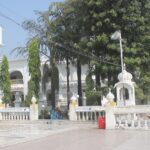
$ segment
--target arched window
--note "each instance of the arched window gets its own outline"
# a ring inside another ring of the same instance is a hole
[[[123,88],[123,96],[124,100],[129,100],[129,93],[127,88]]]
[[[121,87],[120,94],[120,98],[123,100],[129,100],[129,93],[127,88],[123,87],[122,89]]]
[[[10,79],[13,79],[11,80],[16,79],[23,79],[22,73],[19,71],[15,71],[10,74]]]

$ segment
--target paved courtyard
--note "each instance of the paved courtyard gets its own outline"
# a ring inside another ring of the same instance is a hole
[[[65,121],[52,121],[54,122],[46,121],[40,121],[36,122],[0,122],[0,150],[51,150],[107,150],[150,150],[150,130],[103,130],[97,129],[97,124],[93,123],[81,123]]]

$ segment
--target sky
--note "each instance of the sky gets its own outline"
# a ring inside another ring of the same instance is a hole
[[[20,26],[17,24],[22,24],[23,21],[28,20],[35,20],[39,17],[35,14],[35,10],[40,11],[44,11],[48,10],[49,5],[53,2],[60,1],[64,1],[62,0],[0,0],[0,26],[2,26],[3,30],[3,36],[2,34],[3,40],[3,45],[4,46],[0,47],[0,54],[2,58],[2,55],[6,55],[9,59],[17,59],[16,54],[10,54],[13,49],[19,46],[25,46],[25,44],[27,41],[29,36],[28,35],[27,31],[26,31]],[[12,21],[9,19],[6,18],[10,18],[14,21]]]

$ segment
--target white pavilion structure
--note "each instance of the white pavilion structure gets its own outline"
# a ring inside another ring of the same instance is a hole
[[[127,72],[126,69],[122,69],[124,70],[118,75],[118,78],[119,82],[115,84],[117,99],[117,106],[131,106],[135,105],[135,90],[134,86],[135,84],[132,80],[133,77],[131,73]]]

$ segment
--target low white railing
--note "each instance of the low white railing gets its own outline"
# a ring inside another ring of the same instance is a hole
[[[142,105],[140,106],[121,107],[118,107],[114,108],[113,113],[114,111],[115,121],[115,128],[123,128],[127,129],[131,128],[138,129],[147,129],[149,128],[150,130],[150,106],[146,105]]]
[[[99,115],[102,116],[106,115],[105,114],[105,109],[104,107],[96,106],[80,106],[78,107],[77,107],[75,111],[76,111],[77,119],[77,120],[82,121],[97,121]]]
[[[99,115],[102,116],[104,116],[106,121],[106,129],[115,129],[119,128],[130,129],[150,129],[150,105],[138,105],[136,106],[117,107],[113,107],[109,106],[108,107],[94,106],[80,106],[75,109],[76,117],[78,121],[97,121]]]
[[[18,108],[10,108],[0,109],[0,120],[29,120],[30,118],[30,109],[27,107],[22,107]]]
[[[24,86],[23,81],[22,79],[14,79],[16,80],[11,80],[11,90],[13,91],[17,91],[15,90],[19,91],[17,90],[23,90]]]

